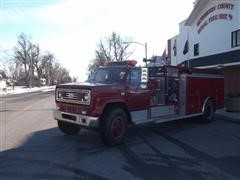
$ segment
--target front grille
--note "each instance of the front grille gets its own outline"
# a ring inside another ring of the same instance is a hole
[[[90,90],[78,89],[68,89],[58,88],[56,91],[56,100],[60,102],[64,102],[78,104],[90,105],[91,93],[91,91]]]
[[[57,105],[60,111],[65,112],[76,114],[82,114],[83,110],[85,112],[87,112],[88,108],[86,106],[84,107],[83,105],[75,104],[57,103],[59,104]]]

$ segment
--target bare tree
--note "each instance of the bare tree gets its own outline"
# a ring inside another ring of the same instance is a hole
[[[59,83],[63,83],[72,82],[72,78],[70,77],[69,72],[66,68],[62,67],[60,67],[59,72],[60,75],[59,78],[60,76],[58,84]]]
[[[49,52],[46,52],[46,54],[42,56],[41,61],[41,66],[39,66],[39,70],[40,70],[42,75],[41,76],[46,79],[47,85],[51,85],[59,83],[64,83],[73,81],[72,80],[72,78],[71,78],[68,70],[60,65],[56,60],[53,54]]]
[[[20,62],[24,67],[25,75],[27,79],[28,70],[30,70],[27,67],[29,63],[28,55],[30,50],[30,44],[25,34],[23,34],[23,33],[19,35],[18,38],[17,46],[14,49],[14,56],[15,60]]]
[[[55,58],[53,54],[49,52],[45,52],[47,53],[41,57],[41,66],[39,66],[39,71],[41,71],[42,77],[45,78],[46,78],[47,84],[47,85],[51,85],[53,80],[53,66],[55,62],[54,63],[55,59]]]
[[[30,43],[30,47],[29,60],[29,72],[28,76],[29,82],[29,86],[30,88],[33,84],[33,80],[34,76],[35,67],[37,68],[38,66],[37,65],[39,61],[40,51],[39,45]]]
[[[61,73],[60,68],[61,70],[61,65],[60,64],[56,62],[55,64],[54,62],[53,69],[53,75],[52,80],[53,84],[57,84],[61,83]]]
[[[16,63],[20,63],[23,65],[24,69],[25,76],[25,80],[28,84],[29,88],[33,86],[33,81],[35,65],[39,61],[40,49],[38,45],[37,44],[33,44],[27,36],[23,33],[19,35],[17,45],[14,49],[14,58],[16,61]]]
[[[96,50],[95,51],[95,58],[89,66],[88,69],[90,73],[97,67],[102,65],[107,61],[122,61],[127,59],[133,52],[128,51],[129,44],[127,43],[123,43],[125,42],[132,41],[130,40],[125,38],[125,40],[118,34],[116,32],[112,32],[112,34],[103,41],[101,39]]]
[[[72,79],[68,70],[57,63],[54,54],[48,51],[43,54],[41,54],[40,48],[38,44],[32,42],[30,38],[26,34],[22,33],[18,37],[17,43],[12,52],[11,55],[8,55],[8,60],[6,60],[6,68],[11,74],[11,79],[19,80],[23,81],[30,87],[37,84],[39,85],[41,78],[45,78],[47,82],[47,85],[52,85],[58,82],[70,82]],[[2,47],[0,50],[2,51]]]
[[[69,71],[58,63],[55,62],[53,65],[52,70],[52,74],[51,78],[52,76],[51,83],[54,84],[59,84],[64,83],[71,82],[75,79],[72,80],[71,76],[70,78],[70,74]]]
[[[16,60],[12,58],[12,50],[10,49],[4,49],[4,48],[0,46],[0,51],[1,49],[2,56],[0,56],[1,68],[1,70],[3,70],[7,77],[8,81],[13,87],[14,88],[15,83],[20,79],[22,74],[22,70],[23,70],[20,63],[15,61]]]
[[[116,32],[112,32],[111,36],[105,39],[105,42],[102,40],[101,39],[98,45],[98,49],[96,49],[96,57],[101,60],[112,61],[121,61],[129,57],[132,53],[132,52],[127,51],[127,49],[129,46],[129,44],[128,43],[124,43],[124,41],[120,36]],[[125,41],[129,41],[130,40],[125,40]]]

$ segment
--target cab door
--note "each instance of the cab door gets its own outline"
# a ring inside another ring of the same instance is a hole
[[[137,69],[137,68],[135,69],[130,69],[127,76],[126,83],[126,100],[128,103],[129,110],[131,111],[146,110],[150,105],[150,91],[147,86],[147,84],[142,84],[141,81],[141,69]]]

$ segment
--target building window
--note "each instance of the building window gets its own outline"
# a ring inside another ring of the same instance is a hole
[[[199,54],[199,43],[195,44],[194,45],[194,56],[198,56]]]
[[[231,37],[232,41],[232,47],[235,47],[240,46],[240,28],[239,30],[232,32],[232,39]]]

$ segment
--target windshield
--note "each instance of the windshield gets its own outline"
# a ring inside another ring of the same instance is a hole
[[[123,82],[123,81],[125,78],[126,72],[126,68],[122,67],[109,67],[105,68],[97,68],[95,72],[94,72],[92,76],[90,76],[89,81],[95,83],[105,83],[109,84]]]

